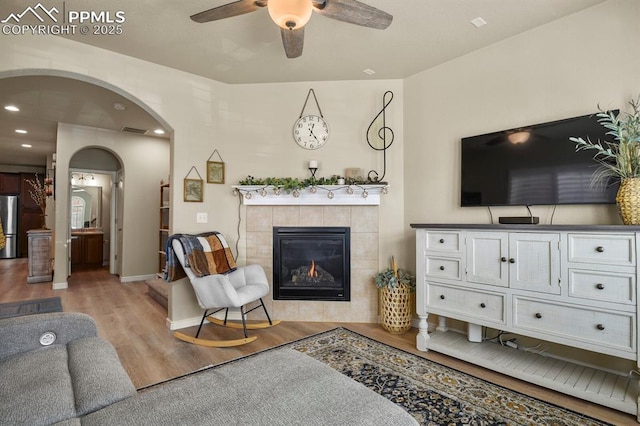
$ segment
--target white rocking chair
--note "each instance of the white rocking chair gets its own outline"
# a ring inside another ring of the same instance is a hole
[[[258,265],[248,265],[237,269],[227,274],[219,274],[197,277],[187,264],[182,244],[177,240],[173,240],[172,245],[174,252],[184,271],[190,280],[196,295],[199,305],[205,310],[196,335],[192,337],[178,331],[174,332],[175,337],[186,342],[209,347],[228,347],[237,346],[249,343],[257,339],[257,336],[248,336],[247,330],[262,329],[277,325],[281,321],[272,321],[262,299],[269,291],[269,286],[267,278],[262,267]],[[244,338],[232,340],[213,340],[198,338],[205,319],[212,323],[232,328],[243,329],[244,333]],[[268,322],[255,323],[247,324],[246,319],[247,314],[260,307],[264,309]],[[227,321],[229,308],[239,308],[242,320],[242,324]],[[225,309],[224,321],[210,316]],[[259,301],[260,304],[246,311],[247,304]]]

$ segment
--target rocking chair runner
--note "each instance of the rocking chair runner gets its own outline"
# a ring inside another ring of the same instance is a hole
[[[247,330],[267,328],[279,324],[281,321],[272,321],[262,299],[269,291],[268,281],[262,267],[258,265],[248,265],[237,269],[227,274],[214,274],[197,277],[188,265],[182,243],[177,239],[173,239],[171,243],[174,253],[192,285],[196,295],[199,305],[205,310],[196,335],[192,337],[178,331],[174,332],[174,336],[179,339],[194,344],[211,347],[226,347],[237,346],[249,343],[257,339],[257,336],[248,336]],[[232,340],[213,340],[198,338],[205,319],[216,324],[232,328],[242,328],[244,332],[244,338]],[[260,307],[264,309],[268,322],[247,324],[246,319],[247,314]],[[242,325],[227,321],[229,308],[239,308],[242,321]],[[225,309],[225,321],[210,316]],[[250,309],[245,311],[247,305],[258,300],[260,304]]]

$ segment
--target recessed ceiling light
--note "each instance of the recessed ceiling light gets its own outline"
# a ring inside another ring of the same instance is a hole
[[[155,128],[154,133],[160,135],[165,134],[165,131],[162,129],[156,129]]]
[[[16,106],[14,105],[6,105],[4,108],[5,110],[13,112],[17,112],[21,110]]]
[[[126,106],[123,104],[118,102],[114,102],[116,103],[113,103],[113,108],[116,110],[122,111],[126,110]]]
[[[487,24],[487,23],[482,17],[478,17],[470,21],[476,28],[479,28]]]
[[[29,144],[21,144],[22,147],[26,148],[30,148],[33,146]]]
[[[26,134],[27,132],[26,130],[20,129],[16,129],[15,132],[21,134]]]
[[[370,69],[367,69],[363,70],[363,74],[364,73],[368,75],[372,75],[376,72]]]

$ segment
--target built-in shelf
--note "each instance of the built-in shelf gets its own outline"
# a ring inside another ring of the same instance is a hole
[[[319,185],[289,192],[273,186],[243,185],[232,186],[237,194],[242,195],[242,202],[246,205],[380,205],[381,195],[387,192],[388,184],[372,184],[370,185]]]

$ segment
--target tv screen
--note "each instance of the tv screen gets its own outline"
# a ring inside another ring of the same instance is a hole
[[[568,139],[572,137],[588,137],[592,140],[612,140],[594,114],[529,126],[522,128],[463,138],[461,142],[461,206],[553,205],[562,204],[604,204],[615,203],[615,197],[619,183],[612,179],[594,185],[592,175],[599,165],[593,158],[595,151],[575,151],[575,144]]]

